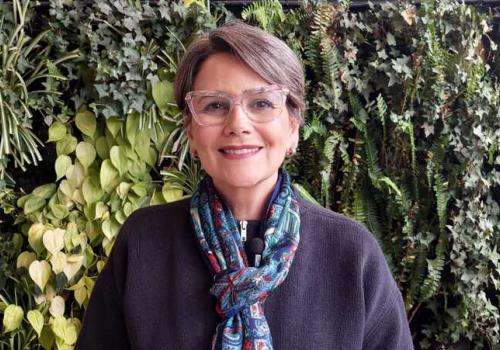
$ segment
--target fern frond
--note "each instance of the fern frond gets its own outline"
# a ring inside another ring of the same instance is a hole
[[[242,19],[247,20],[253,20],[258,23],[261,28],[269,32],[274,32],[275,28],[285,20],[285,14],[282,7],[280,1],[276,0],[260,0],[260,1],[252,3],[241,12]]]

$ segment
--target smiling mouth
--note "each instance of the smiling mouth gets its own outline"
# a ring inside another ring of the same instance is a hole
[[[221,149],[219,150],[221,153],[233,155],[241,155],[246,154],[255,153],[261,149],[261,147],[256,147],[254,148],[234,149]]]
[[[241,159],[249,157],[251,157],[259,152],[263,147],[257,146],[250,145],[246,146],[234,146],[224,147],[218,150],[223,156],[229,159]]]

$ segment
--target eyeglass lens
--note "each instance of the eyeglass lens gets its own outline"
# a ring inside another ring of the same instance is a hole
[[[284,103],[283,95],[277,91],[266,91],[248,95],[244,95],[242,99],[242,107],[250,119],[256,122],[267,122],[277,117],[280,113]],[[192,99],[192,105],[194,113],[201,124],[210,125],[219,124],[223,123],[230,111],[232,102],[230,98],[224,96],[206,95],[194,95]]]

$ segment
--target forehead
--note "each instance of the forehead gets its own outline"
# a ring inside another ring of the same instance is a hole
[[[218,53],[208,57],[202,64],[194,81],[193,90],[216,90],[225,92],[231,94],[239,94],[245,91],[257,88],[271,85],[262,78],[254,71],[243,62],[233,55],[226,53]]]

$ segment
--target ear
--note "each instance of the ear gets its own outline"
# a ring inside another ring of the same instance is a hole
[[[193,140],[192,125],[190,121],[186,126],[186,134],[188,138],[188,145],[190,153],[193,154],[195,151],[193,144]]]
[[[298,145],[299,140],[299,136],[300,124],[296,117],[291,117],[290,120],[290,133],[291,131],[290,138],[290,146],[292,149],[296,149]]]

